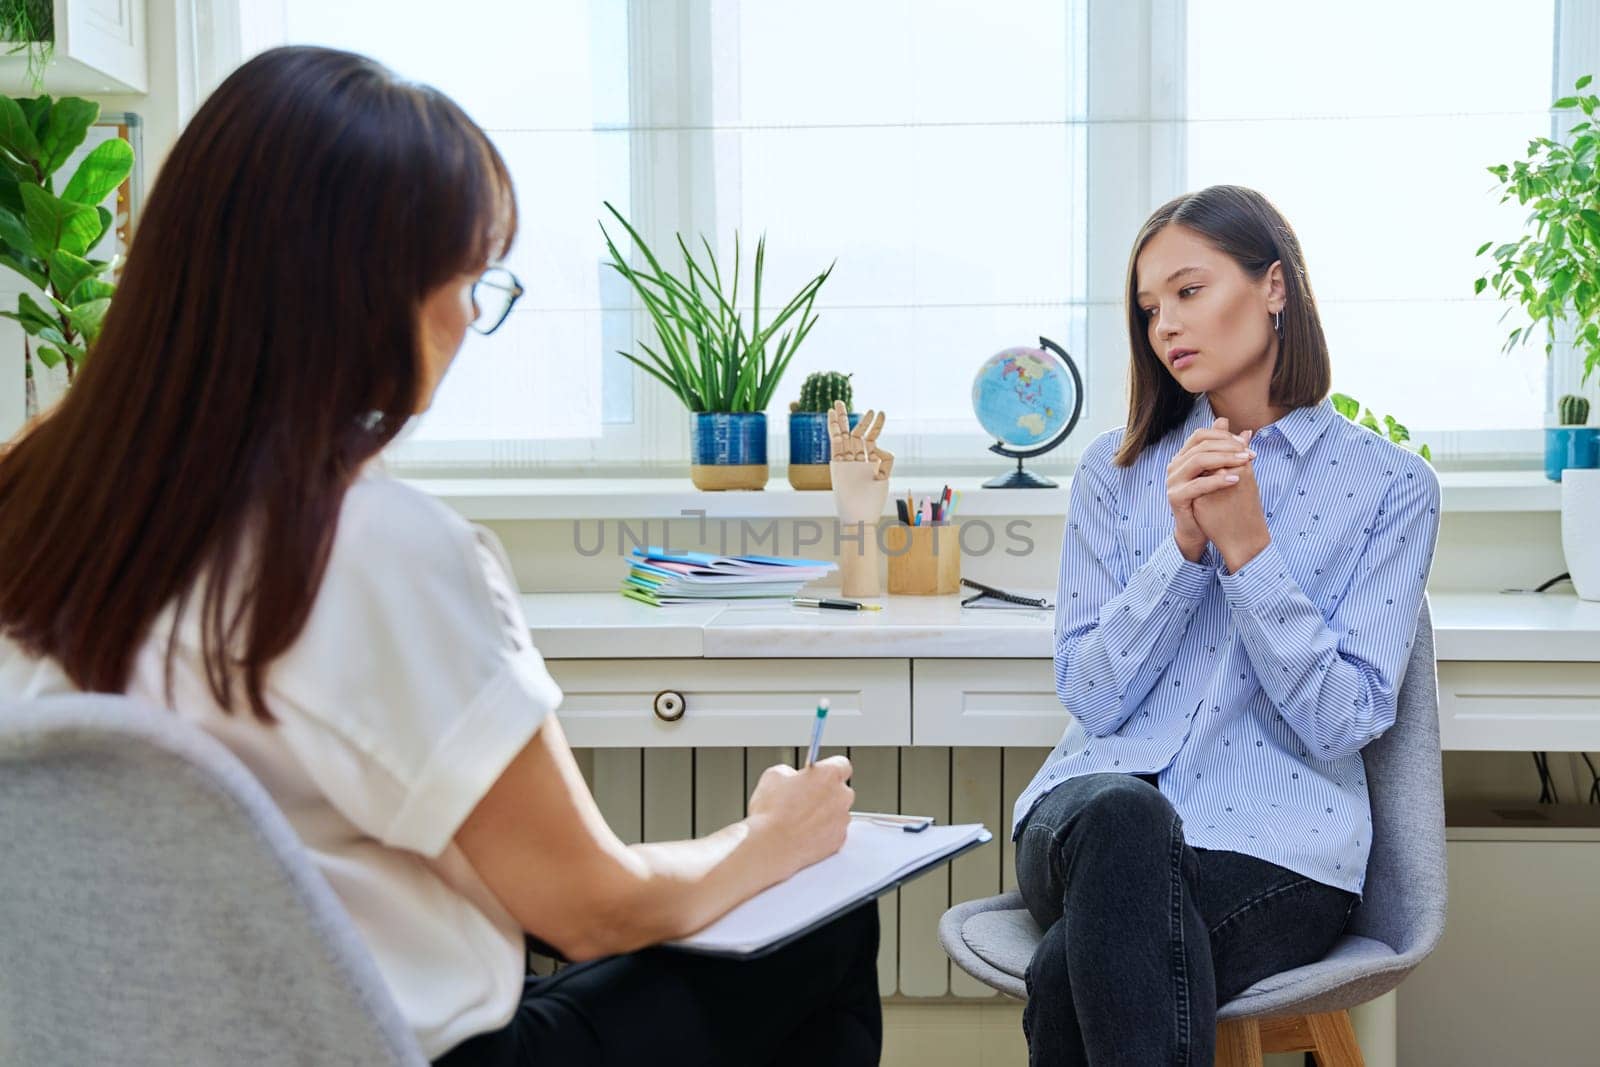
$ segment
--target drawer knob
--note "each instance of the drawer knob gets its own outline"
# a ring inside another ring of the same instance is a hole
[[[686,711],[686,702],[684,697],[680,692],[665,690],[656,694],[653,700],[653,710],[658,718],[666,722],[675,722],[682,718]]]

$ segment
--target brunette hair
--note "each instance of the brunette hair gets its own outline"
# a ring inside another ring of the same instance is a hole
[[[292,47],[268,51],[243,64],[206,101],[176,141],[147,204],[101,334],[67,396],[0,455],[0,630],[32,654],[55,658],[76,686],[88,691],[122,692],[137,650],[169,603],[180,609],[204,578],[201,617],[206,677],[218,702],[232,710],[238,677],[253,714],[270,722],[262,691],[265,668],[294,642],[306,622],[324,573],[344,495],[361,468],[401,430],[420,400],[419,310],[427,293],[505,253],[516,228],[509,171],[483,131],[452,101],[433,88],[406,83],[370,58],[326,48]]]
[[[1187,418],[1196,398],[1178,384],[1150,344],[1145,315],[1136,301],[1138,258],[1150,240],[1170,224],[1188,228],[1235,261],[1250,278],[1260,280],[1275,262],[1280,262],[1286,291],[1277,361],[1270,383],[1270,403],[1294,409],[1322,402],[1331,388],[1331,365],[1326,341],[1298,238],[1280,212],[1261,193],[1240,186],[1216,185],[1171,200],[1151,215],[1138,234],[1128,261],[1125,295],[1130,348],[1127,425],[1114,463],[1129,467],[1145,449]]]

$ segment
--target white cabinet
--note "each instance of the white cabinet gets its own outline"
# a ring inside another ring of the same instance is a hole
[[[1459,812],[1447,811],[1448,924],[1438,948],[1398,990],[1398,1062],[1404,1064],[1513,1064],[1576,1065],[1596,1063],[1594,1016],[1597,986],[1594,961],[1600,957],[1600,922],[1595,918],[1594,887],[1600,884],[1600,824],[1591,805],[1525,805],[1471,813],[1473,825],[1455,825]]]
[[[827,696],[832,705],[825,738],[828,746],[1054,747],[1071,720],[1055,694],[1052,662],[1045,658],[805,658],[725,659],[688,657],[652,659],[549,659],[549,669],[567,694],[560,714],[574,745],[587,747],[804,746],[809,735],[809,719],[818,697]],[[1519,751],[1592,751],[1600,734],[1600,662],[1442,661],[1438,667],[1442,748],[1446,750]]]
[[[917,745],[956,746],[1053,746],[1060,741],[1070,718],[1056,695],[1051,659],[986,659],[918,659],[913,662],[913,743]]]
[[[138,93],[148,92],[145,0],[54,0],[55,47],[44,73],[44,91],[54,96]],[[9,95],[36,95],[27,73],[27,57],[22,54],[0,56],[0,84]]]
[[[547,660],[549,670],[566,695],[558,715],[573,747],[802,746],[808,744],[817,700],[826,696],[831,703],[823,742],[827,747],[911,745],[910,663],[903,659],[727,660],[687,659],[625,660],[554,660]]]
[[[1573,662],[1476,661],[1441,661],[1438,666],[1442,749],[1448,750],[1543,751],[1591,751],[1600,732],[1600,664]]]

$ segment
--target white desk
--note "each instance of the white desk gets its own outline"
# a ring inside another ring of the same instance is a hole
[[[863,805],[1007,827],[1013,802],[1066,726],[1051,667],[1053,612],[961,610],[957,598],[886,598],[883,612],[851,613],[764,606],[651,608],[612,593],[531,595],[524,598],[532,634],[567,696],[560,715],[573,744],[584,749],[596,795],[609,822],[631,841],[703,833],[739,816],[750,785],[766,764],[790,759],[808,734],[810,710],[819,694],[832,699],[827,744],[850,747]],[[1563,596],[1441,594],[1432,597],[1441,690],[1441,733],[1445,749],[1600,750],[1600,606]],[[932,931],[949,903],[1015,888],[1014,858],[1008,840],[997,849],[958,860],[948,881],[927,878],[884,900],[884,940],[879,959],[879,988],[911,997],[988,997],[992,992],[950,969]],[[1355,1020],[1369,1064],[1395,1063],[1395,998],[1389,995],[1357,1010]],[[663,721],[651,708],[662,689],[681,693],[687,710],[677,721]]]
[[[1062,715],[1050,670],[1053,612],[961,609],[957,597],[886,597],[882,612],[853,613],[775,606],[705,605],[653,608],[611,593],[526,595],[523,600],[533,636],[569,697],[562,716],[577,746],[771,745],[793,740],[793,720],[823,694],[834,701],[829,740],[840,745],[1051,746],[1061,737]],[[1575,751],[1600,749],[1600,605],[1561,594],[1532,595],[1439,593],[1431,597],[1439,662],[1442,737],[1445,749]],[[681,719],[663,722],[651,708],[661,690],[682,693],[688,709]]]

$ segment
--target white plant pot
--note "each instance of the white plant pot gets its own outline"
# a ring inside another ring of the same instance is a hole
[[[1568,570],[1579,598],[1600,601],[1600,469],[1567,469],[1562,474],[1562,544]]]

